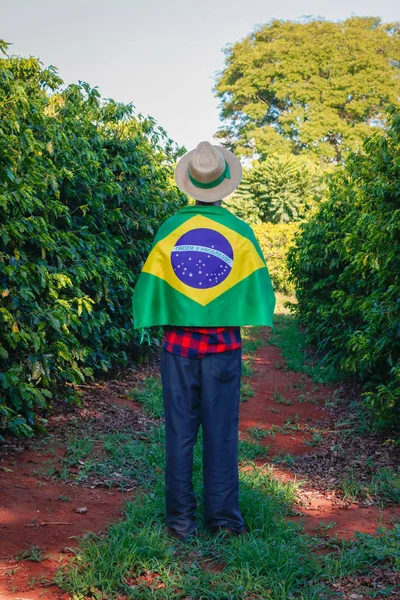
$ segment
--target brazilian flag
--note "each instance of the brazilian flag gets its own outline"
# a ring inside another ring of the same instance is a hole
[[[189,327],[204,327],[262,325],[273,326],[275,298],[267,267],[262,252],[251,228],[243,221],[221,206],[189,206],[171,217],[160,227],[149,255],[137,282],[133,296],[133,313],[135,329],[159,325],[171,325]]]

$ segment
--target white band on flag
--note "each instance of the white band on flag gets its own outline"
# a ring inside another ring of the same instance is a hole
[[[231,267],[233,264],[233,260],[225,254],[216,249],[203,246],[195,245],[181,245],[173,247],[172,252],[200,252],[215,256],[217,257]]]

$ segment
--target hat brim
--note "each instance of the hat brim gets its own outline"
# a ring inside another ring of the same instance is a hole
[[[188,172],[189,164],[192,155],[195,150],[189,152],[181,158],[177,165],[175,172],[175,178],[177,186],[185,193],[195,199],[204,202],[214,202],[225,198],[231,194],[238,186],[242,177],[242,166],[239,159],[229,150],[220,146],[213,146],[222,153],[230,169],[231,179],[225,179],[222,183],[215,187],[206,189],[197,187],[190,181]]]

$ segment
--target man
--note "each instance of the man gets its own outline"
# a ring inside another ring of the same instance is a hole
[[[182,540],[190,539],[198,530],[195,518],[196,503],[192,482],[193,450],[200,424],[203,431],[204,509],[205,526],[214,534],[238,535],[246,532],[238,501],[238,432],[241,370],[241,346],[240,325],[273,325],[275,298],[263,255],[250,227],[221,206],[221,199],[232,193],[240,183],[242,172],[240,161],[227,149],[202,141],[195,149],[180,159],[175,172],[176,183],[180,189],[196,200],[196,205],[187,207],[166,221],[157,233],[154,245],[136,285],[133,302],[135,328],[164,325],[165,335],[161,365],[166,431],[166,514],[169,533]]]

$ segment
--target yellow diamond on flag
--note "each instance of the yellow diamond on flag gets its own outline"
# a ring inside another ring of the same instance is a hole
[[[148,258],[143,268],[143,272],[148,273],[165,281],[174,289],[201,305],[205,306],[212,301],[265,265],[251,241],[237,232],[213,219],[208,218],[202,215],[196,215],[183,223],[155,245]]]

